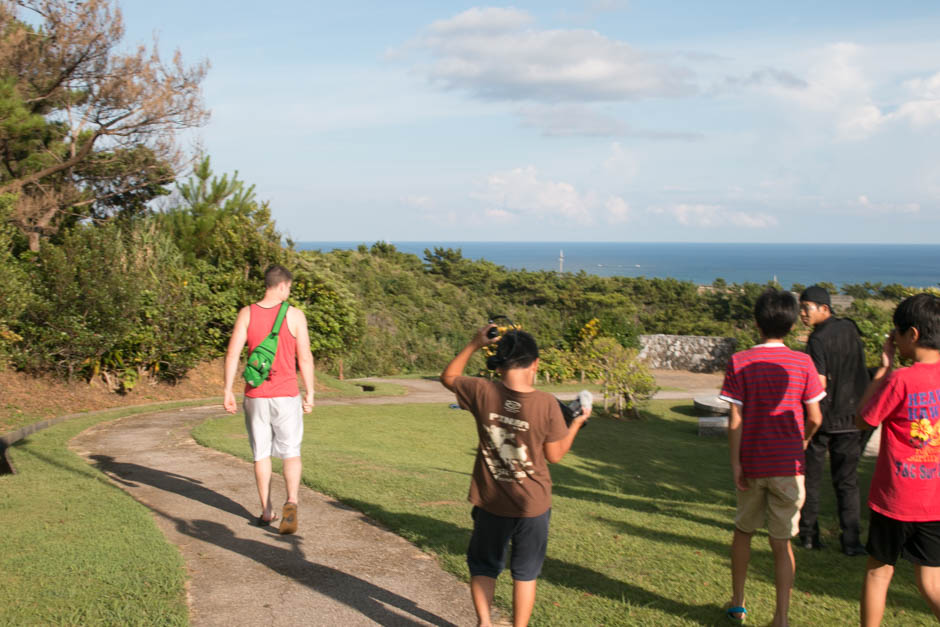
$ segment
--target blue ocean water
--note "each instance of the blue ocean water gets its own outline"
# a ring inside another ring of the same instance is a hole
[[[601,276],[612,276],[672,278],[710,285],[717,277],[731,283],[753,282],[764,283],[775,278],[786,288],[797,282],[806,285],[826,280],[838,286],[868,282],[920,287],[937,286],[940,281],[940,245],[860,244],[761,244],[558,242],[393,242],[399,251],[424,257],[424,250],[437,247],[461,249],[463,256],[472,259],[484,259],[511,269],[558,270],[560,254],[564,256],[563,268],[565,272],[584,272]],[[353,249],[365,242],[298,242],[298,249]]]

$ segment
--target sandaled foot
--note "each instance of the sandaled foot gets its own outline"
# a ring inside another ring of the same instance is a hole
[[[279,529],[279,534],[292,534],[296,532],[298,524],[297,521],[298,514],[297,509],[297,504],[290,502],[286,502],[283,508],[282,515],[282,520]]]
[[[726,615],[730,621],[739,624],[744,624],[747,611],[743,606],[733,606],[726,609]]]
[[[278,519],[278,514],[273,514],[271,518],[267,519],[264,518],[264,513],[256,519],[256,525],[260,527],[268,526],[277,521]]]

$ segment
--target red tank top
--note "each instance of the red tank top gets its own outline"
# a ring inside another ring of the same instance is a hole
[[[255,398],[292,397],[300,395],[297,380],[296,351],[296,339],[289,331],[286,315],[279,331],[277,349],[268,380],[257,387],[253,387],[246,383],[245,396]],[[253,303],[250,307],[250,315],[247,336],[249,353],[268,336],[273,328],[280,306],[265,308]]]

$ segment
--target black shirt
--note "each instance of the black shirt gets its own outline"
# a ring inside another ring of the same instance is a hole
[[[857,326],[852,320],[832,316],[823,322],[816,325],[808,341],[806,350],[812,359],[819,374],[825,377],[827,395],[820,403],[823,416],[823,423],[819,432],[832,433],[856,430],[854,418],[858,404],[868,384],[869,379],[865,361],[864,349]]]

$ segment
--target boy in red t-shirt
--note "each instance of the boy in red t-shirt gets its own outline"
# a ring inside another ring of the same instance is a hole
[[[861,599],[861,625],[867,626],[879,625],[884,611],[887,592],[899,554],[914,563],[918,588],[935,615],[940,619],[940,316],[940,297],[923,293],[907,298],[898,305],[893,316],[895,329],[884,342],[881,365],[861,401],[857,420],[859,428],[868,429],[882,425],[880,449],[869,493],[870,521],[867,548],[869,554]],[[914,362],[910,367],[893,370],[894,354]]]
[[[732,467],[737,499],[737,508],[732,546],[732,599],[726,613],[731,620],[742,623],[745,617],[744,592],[752,535],[766,520],[775,566],[776,605],[772,626],[787,626],[790,596],[795,574],[795,563],[790,540],[797,533],[800,510],[805,498],[804,478],[805,448],[822,421],[819,402],[825,395],[813,362],[807,354],[791,350],[782,343],[800,314],[798,304],[792,293],[768,289],[756,301],[754,315],[764,343],[732,355],[719,397],[731,403],[728,433]]]

